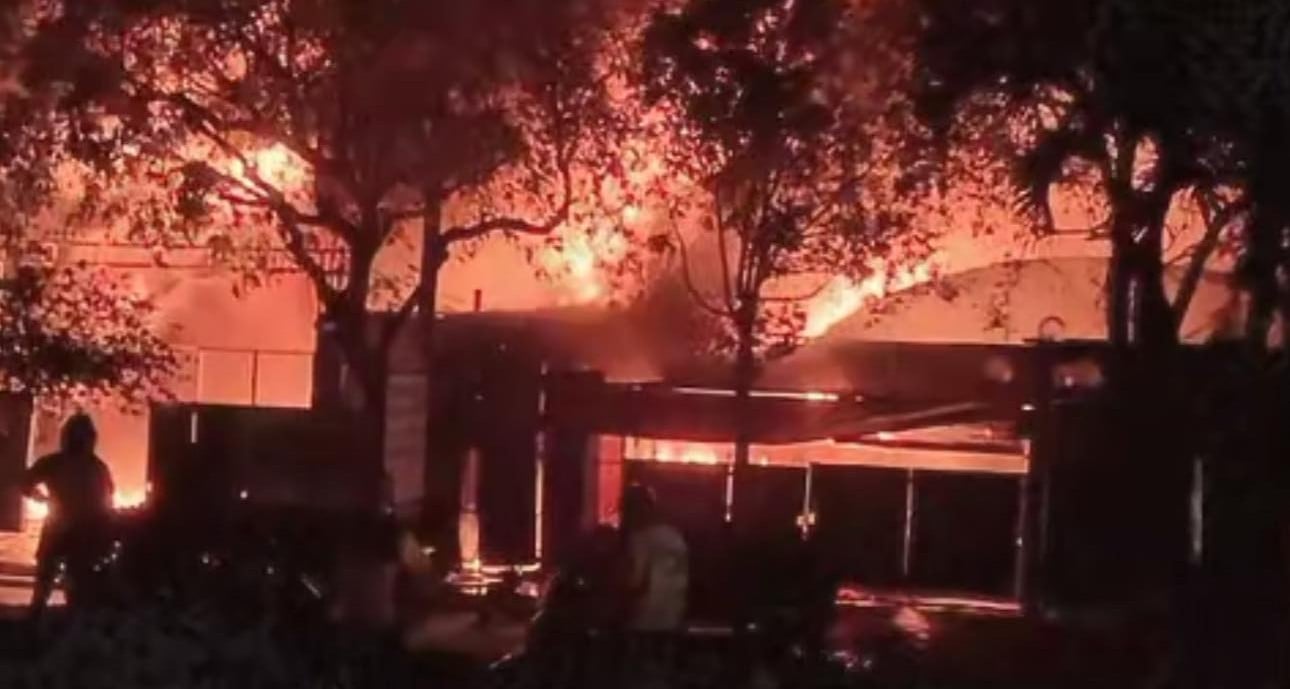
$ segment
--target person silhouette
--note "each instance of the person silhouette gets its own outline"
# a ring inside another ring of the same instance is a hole
[[[667,523],[658,507],[654,493],[642,484],[632,484],[625,490],[622,502],[622,527],[629,567],[629,596],[628,629],[637,632],[672,632],[680,629],[686,610],[689,576],[689,560],[685,539],[679,530]]]
[[[113,483],[109,469],[95,453],[97,433],[92,419],[86,414],[76,413],[63,425],[59,451],[40,458],[25,472],[23,492],[30,498],[49,502],[49,511],[42,528],[36,555],[36,575],[29,613],[34,621],[46,610],[60,568],[65,568],[74,579],[93,565],[95,559],[105,553],[112,508]]]

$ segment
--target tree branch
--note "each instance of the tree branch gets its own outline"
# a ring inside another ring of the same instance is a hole
[[[721,204],[719,188],[714,191],[715,218],[719,257],[720,261],[722,294],[728,311],[733,313],[736,307],[728,254],[729,250],[726,236],[727,228]]]
[[[670,230],[677,245],[681,260],[681,272],[683,282],[693,301],[704,311],[715,317],[722,318],[727,318],[733,313],[733,309],[723,310],[713,305],[708,299],[697,287],[693,279],[692,269],[687,246],[675,220],[669,212],[670,224]]]
[[[761,301],[767,303],[797,303],[813,299],[821,294],[829,285],[833,283],[833,278],[828,278],[812,289],[799,295],[791,296],[773,296],[769,297],[765,296],[761,297]]]
[[[563,215],[558,219],[554,219],[545,223],[537,224],[522,219],[506,217],[482,220],[471,225],[453,227],[444,231],[442,237],[445,244],[476,239],[493,232],[504,231],[536,236],[543,236],[551,233],[563,220]]]
[[[386,211],[384,214],[387,220],[393,223],[397,223],[409,220],[415,220],[424,218],[426,210],[426,206],[418,206],[411,208],[407,208],[395,211]]]
[[[1184,320],[1201,282],[1210,258],[1217,249],[1224,229],[1238,216],[1247,209],[1249,203],[1245,200],[1218,208],[1221,202],[1211,189],[1197,193],[1197,200],[1206,226],[1205,233],[1193,248],[1191,257],[1176,294],[1173,307],[1175,321],[1180,327]]]
[[[534,222],[515,217],[485,218],[473,224],[449,228],[443,231],[441,237],[445,246],[457,242],[474,240],[498,231],[511,232],[535,236],[544,236],[551,233],[569,218],[574,199],[570,154],[561,148],[561,143],[557,141],[557,163],[561,180],[562,202],[544,222]]]

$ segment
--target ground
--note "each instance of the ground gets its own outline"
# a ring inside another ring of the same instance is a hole
[[[844,616],[869,635],[870,643],[860,645],[876,654],[878,663],[890,663],[874,640],[896,628],[926,631],[926,642],[917,655],[916,686],[967,689],[981,687],[1016,689],[1104,686],[1113,687],[1142,687],[1152,670],[1150,656],[1128,639],[1115,640],[1102,634],[1075,631],[1051,624],[1012,616],[976,615],[943,611],[916,612],[911,609],[868,608],[844,611]],[[129,656],[170,658],[157,672],[184,673],[184,658],[197,658],[214,646],[230,650],[218,652],[238,670],[271,662],[254,650],[265,645],[256,629],[244,629],[213,644],[207,639],[195,647],[185,640],[184,625],[157,624],[155,613],[135,612],[124,621],[108,622],[101,620],[75,625],[60,621],[46,644],[46,660],[38,663],[29,654],[10,655],[0,666],[0,682],[32,667],[63,666],[66,658],[79,658],[76,664],[92,664],[100,675],[118,678],[133,676],[154,661],[133,659]],[[479,667],[488,655],[514,646],[517,629],[512,620],[479,627],[465,617],[457,616],[434,623],[443,635],[423,635],[422,642],[434,636],[452,641],[428,656],[425,649],[419,657],[443,658],[449,650],[459,655],[463,667]],[[0,635],[7,640],[17,637],[16,609],[10,608],[0,627]],[[432,680],[426,686],[465,686]],[[150,628],[146,635],[124,630]],[[432,672],[426,680],[444,678]],[[191,667],[207,661],[192,660]],[[908,686],[901,682],[889,686]]]
[[[892,596],[879,596],[841,607],[836,637],[860,650],[855,661],[870,662],[886,653],[886,640],[897,638],[915,642],[917,671],[922,686],[954,688],[995,687],[1001,689],[1041,687],[1142,686],[1159,666],[1159,645],[1149,635],[1111,627],[1023,617],[1016,609],[1005,605],[947,606],[943,600]],[[481,666],[520,646],[526,621],[521,614],[494,614],[483,621],[467,609],[433,615],[412,626],[404,637],[404,644],[419,654],[459,657],[465,665]],[[0,636],[7,641],[16,638],[23,609],[30,597],[31,570],[38,525],[30,525],[21,533],[0,536]],[[0,682],[33,658],[21,652],[0,663]],[[116,634],[150,625],[155,613],[139,613],[128,625],[115,624]],[[95,656],[114,667],[111,676],[122,677],[119,656]],[[85,642],[62,642],[59,653],[78,653]],[[80,635],[100,633],[86,631],[85,625],[68,627],[65,623],[55,629],[73,628]],[[168,647],[170,641],[153,639],[153,646]]]
[[[0,614],[10,614],[15,607],[24,606],[30,601],[31,579],[34,568],[34,558],[40,530],[40,521],[26,519],[20,532],[0,532]]]

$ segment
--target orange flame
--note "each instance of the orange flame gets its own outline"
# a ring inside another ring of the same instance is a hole
[[[29,498],[25,498],[23,503],[24,505],[24,516],[28,519],[34,521],[42,521],[48,517],[49,511],[49,506],[47,502],[42,500],[37,500]]]
[[[147,494],[145,490],[116,490],[113,496],[113,507],[118,510],[138,508],[145,504],[147,499]]]
[[[926,261],[892,273],[881,269],[868,278],[858,283],[841,276],[835,277],[822,293],[814,298],[807,306],[806,322],[802,334],[808,338],[820,337],[835,325],[853,314],[870,301],[882,298],[892,291],[898,291],[928,281],[935,272],[936,267],[933,261]]]
[[[306,163],[280,142],[258,149],[248,154],[246,158],[250,168],[263,180],[283,190],[298,188],[306,181],[308,174],[308,167]],[[237,159],[230,163],[230,171],[232,175],[244,181],[250,181],[247,166]]]
[[[145,504],[147,499],[147,490],[116,490],[112,497],[113,508],[117,510],[124,510],[138,508]],[[25,518],[32,521],[40,522],[48,518],[50,511],[50,507],[48,501],[41,499],[24,498],[23,505]]]
[[[628,252],[627,239],[612,228],[589,233],[571,232],[563,237],[557,246],[549,248],[540,258],[543,268],[556,279],[566,292],[565,301],[576,304],[585,304],[600,301],[610,296],[609,268],[622,261]],[[630,208],[625,212],[634,216],[640,212]]]
[[[662,462],[672,462],[694,464],[715,465],[724,463],[714,447],[705,445],[681,443],[661,442],[656,443],[652,459]]]

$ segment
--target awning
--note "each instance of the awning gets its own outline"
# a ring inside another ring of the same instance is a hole
[[[726,390],[697,390],[661,385],[606,384],[591,381],[551,387],[544,422],[551,427],[576,428],[592,433],[701,442],[728,442],[736,436],[736,399]],[[996,421],[1015,422],[1016,410],[979,402],[931,403],[915,400],[869,399],[843,393],[782,393],[758,390],[749,401],[747,424],[752,442],[766,444],[787,444],[839,438],[856,438],[884,431],[897,431],[927,426]]]
[[[849,466],[905,470],[1019,475],[1027,473],[1028,459],[1019,447],[1008,453],[996,448],[920,448],[865,442],[814,441],[779,445],[754,444],[750,449],[750,463],[756,466],[783,467],[805,467],[809,465]],[[625,459],[646,460],[684,464],[727,464],[733,461],[733,447],[728,443],[700,443],[628,437],[624,451]]]

